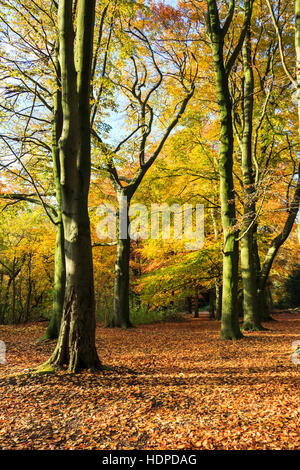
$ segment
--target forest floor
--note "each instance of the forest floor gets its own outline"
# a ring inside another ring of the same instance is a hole
[[[49,375],[20,375],[25,369],[35,367],[47,359],[55,346],[55,341],[37,345],[35,341],[42,336],[47,324],[37,323],[15,326],[0,326],[0,340],[5,341],[7,349],[7,365],[0,365],[0,449],[164,449],[172,450],[183,449],[279,449],[300,449],[299,366],[292,363],[292,342],[300,339],[300,313],[285,312],[274,315],[277,321],[265,323],[268,331],[245,333],[245,338],[236,342],[225,342],[219,339],[220,324],[207,318],[193,319],[188,314],[183,322],[146,325],[125,331],[118,329],[104,329],[99,324],[97,328],[97,346],[100,358],[111,370],[94,374],[86,372],[75,375],[65,372]]]

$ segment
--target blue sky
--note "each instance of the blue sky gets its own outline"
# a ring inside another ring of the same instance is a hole
[[[164,3],[174,6],[174,7],[177,6],[177,0],[164,0]]]

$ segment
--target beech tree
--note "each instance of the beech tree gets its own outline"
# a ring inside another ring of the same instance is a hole
[[[59,139],[61,135],[63,122],[62,101],[62,95],[60,87],[61,79],[61,71],[59,59],[59,46],[57,40],[55,46],[54,61],[56,74],[55,75],[55,89],[53,103],[52,134],[51,148],[52,152],[53,173],[55,185],[55,189],[57,205],[57,216],[55,221],[56,227],[56,237],[54,271],[54,284],[53,309],[50,321],[47,329],[40,341],[58,338],[64,304],[65,294],[66,273],[65,260],[65,248],[64,229],[62,217],[61,175],[59,149]]]
[[[240,52],[249,27],[252,11],[252,0],[246,0],[244,4],[244,19],[238,40],[227,61],[224,55],[224,39],[232,23],[237,6],[234,0],[229,1],[228,13],[222,24],[220,18],[218,5],[216,0],[207,0],[207,19],[208,33],[211,41],[212,55],[216,79],[216,91],[220,115],[221,135],[219,167],[221,208],[224,237],[222,314],[221,338],[226,339],[238,339],[243,336],[239,328],[237,305],[238,271],[238,232],[236,225],[235,197],[232,168],[233,163],[234,137],[232,119],[232,103],[229,88],[229,75]]]
[[[243,330],[258,330],[263,329],[259,315],[257,285],[260,266],[257,241],[257,229],[258,223],[256,205],[259,195],[257,189],[261,183],[259,179],[259,170],[257,150],[260,129],[267,116],[267,108],[269,103],[270,93],[266,91],[264,85],[270,72],[273,73],[272,66],[274,59],[275,49],[273,45],[275,39],[271,36],[269,45],[264,42],[264,47],[268,49],[268,58],[265,66],[263,62],[258,64],[260,43],[263,35],[260,17],[255,17],[255,29],[249,24],[242,49],[241,68],[241,77],[238,73],[238,64],[235,76],[231,78],[231,95],[233,102],[233,118],[234,134],[238,145],[237,150],[240,155],[237,159],[241,168],[242,177],[239,181],[242,187],[242,200],[243,212],[241,224],[240,242],[241,250],[241,271],[243,286]],[[254,71],[259,66],[260,74],[259,85],[257,88]],[[265,100],[263,106],[260,105],[258,121],[255,117],[258,113],[257,108],[258,103],[261,99]],[[254,33],[255,35],[255,53],[253,53],[253,47]],[[261,11],[257,10],[258,16]],[[258,95],[258,89],[261,94]]]
[[[79,0],[75,32],[73,24],[73,0],[60,0],[58,6],[58,23],[59,61],[61,70],[62,132],[59,141],[60,180],[62,201],[62,219],[64,231],[65,249],[66,281],[64,307],[58,341],[54,352],[47,363],[42,368],[67,366],[69,370],[75,372],[82,368],[96,369],[101,367],[95,345],[95,313],[92,250],[88,209],[88,198],[91,160],[90,123],[91,70],[93,53],[93,40],[95,13],[95,0]]]
[[[94,130],[93,134],[104,157],[102,168],[104,167],[110,179],[117,198],[119,213],[119,235],[117,241],[117,250],[115,268],[114,297],[114,308],[113,313],[107,322],[106,326],[127,328],[131,326],[129,306],[129,276],[130,240],[127,228],[122,227],[129,227],[130,204],[144,177],[159,156],[166,142],[172,131],[177,125],[194,93],[197,74],[197,65],[193,56],[189,54],[186,41],[178,51],[178,55],[172,56],[167,43],[159,44],[163,36],[158,36],[161,32],[150,33],[150,28],[145,17],[146,26],[144,30],[133,24],[128,25],[127,32],[131,41],[131,54],[123,66],[128,73],[118,74],[115,79],[112,75],[109,79],[113,83],[118,93],[123,96],[126,101],[130,131],[114,148],[106,144],[98,133]],[[177,94],[175,103],[170,104],[172,111],[161,108],[157,102],[160,95],[172,85],[176,88]],[[124,172],[116,163],[119,156],[125,155],[125,162],[129,157],[135,161],[136,171]],[[154,26],[155,18],[160,21],[158,10],[150,25]],[[174,41],[170,38],[171,48]],[[160,137],[155,138],[156,133]],[[162,118],[164,112],[166,117]],[[164,121],[162,125],[159,121]]]
[[[7,160],[0,168],[7,178],[17,177],[24,186],[23,192],[8,191],[0,196],[16,202],[26,201],[43,206],[52,223],[56,226],[55,264],[53,294],[53,310],[48,328],[40,341],[58,338],[64,300],[65,278],[64,236],[61,209],[61,196],[59,150],[58,142],[62,129],[61,76],[57,30],[57,3],[52,1],[31,3],[26,0],[19,2],[8,2],[2,0],[3,12],[1,33],[4,46],[1,56],[1,71],[5,86],[5,99],[0,104],[6,120],[8,118],[15,124],[6,128],[6,132],[0,135]],[[101,63],[101,53],[104,41],[104,21],[111,2],[103,2],[97,3],[97,25],[92,70],[92,79],[98,74],[97,65],[99,61],[102,75],[106,69]],[[91,105],[93,109],[93,118],[98,108],[101,93],[97,91],[97,97],[93,98],[91,92]],[[104,54],[103,64],[107,63],[107,50]],[[11,22],[6,22],[5,15],[11,18]],[[23,112],[26,104],[30,112]],[[100,81],[97,75],[95,83]],[[46,182],[43,175],[48,175]],[[114,5],[111,11],[116,11]],[[100,83],[100,90],[104,87]],[[39,163],[43,160],[43,166]]]
[[[244,201],[244,207],[243,222],[241,232],[241,269],[243,285],[243,330],[261,329],[260,321],[258,317],[257,288],[257,267],[255,253],[255,245],[254,234],[256,233],[255,180],[255,169],[253,164],[252,155],[253,119],[254,95],[254,75],[252,67],[252,48],[250,24],[249,24],[242,50],[242,54],[244,78],[243,95],[242,134],[239,141],[241,152],[241,166],[243,179]]]

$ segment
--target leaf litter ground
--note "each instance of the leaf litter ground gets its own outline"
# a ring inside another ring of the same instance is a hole
[[[245,333],[245,338],[236,342],[225,342],[219,339],[219,323],[204,318],[196,319],[186,316],[186,321],[141,326],[125,331],[118,329],[103,329],[101,324],[97,328],[97,348],[103,364],[110,366],[110,370],[94,374],[87,372],[74,375],[64,371],[49,375],[23,375],[25,369],[35,367],[47,359],[55,346],[55,342],[36,345],[45,330],[45,324],[38,323],[16,326],[0,326],[0,339],[5,341],[7,349],[7,365],[0,365],[0,449],[165,449],[170,450],[185,449],[237,449],[241,450],[262,449],[300,449],[299,366],[292,363],[292,342],[300,339],[300,315],[296,313],[280,313],[275,316],[277,321],[265,323],[269,331]]]

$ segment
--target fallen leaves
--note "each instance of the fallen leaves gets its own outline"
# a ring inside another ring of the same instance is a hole
[[[213,321],[188,318],[186,322],[141,326],[127,331],[97,327],[97,346],[102,362],[112,368],[97,374],[86,372],[75,375],[63,372],[53,375],[35,375],[23,374],[25,368],[34,367],[48,358],[54,347],[54,342],[36,345],[36,341],[43,333],[45,325],[30,324],[20,327],[0,326],[0,338],[7,343],[7,363],[0,368],[0,445],[2,449],[193,449],[300,449],[299,420],[299,368],[291,362],[291,343],[300,338],[300,316],[296,314],[278,314],[276,322],[267,324],[269,331],[246,333],[246,339],[236,342],[219,341],[219,324]]]

